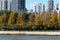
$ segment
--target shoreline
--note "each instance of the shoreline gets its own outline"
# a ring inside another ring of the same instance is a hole
[[[43,31],[41,32],[35,31],[37,32],[33,31],[0,31],[0,35],[23,35],[34,36],[60,36],[60,32],[49,32],[47,31],[48,32]]]

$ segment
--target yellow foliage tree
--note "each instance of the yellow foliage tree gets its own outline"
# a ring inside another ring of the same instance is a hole
[[[16,12],[12,12],[9,17],[8,21],[8,25],[10,25],[14,24],[14,20],[15,18]]]
[[[50,17],[49,21],[50,19],[48,26],[49,27],[57,27],[58,19],[57,18],[58,12],[57,14],[56,10],[53,10],[51,14],[50,12]]]
[[[40,24],[40,13],[36,13],[34,23],[34,25],[39,26]]]
[[[58,14],[58,27],[60,27],[60,14]]]

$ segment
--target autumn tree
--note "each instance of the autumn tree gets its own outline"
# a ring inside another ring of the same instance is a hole
[[[3,21],[2,19],[4,25],[7,25],[7,20],[8,22],[7,15],[5,12],[2,16],[3,17]]]
[[[54,9],[51,14],[50,12],[50,19],[48,20],[50,20],[48,24],[48,27],[53,27],[50,29],[55,28],[57,27],[58,20],[57,19],[57,15],[58,15],[56,11]]]
[[[41,22],[44,28],[45,27],[46,28],[49,22],[49,19],[50,15],[47,11],[41,14]]]
[[[15,23],[19,26],[22,26],[23,24],[23,13],[21,12],[19,12],[17,16],[17,23]]]
[[[29,13],[28,20],[28,26],[31,26],[32,28],[33,24],[33,14],[31,13]]]
[[[36,13],[34,21],[34,25],[38,27],[40,26],[40,13]]]
[[[0,16],[0,26],[3,25],[3,18],[4,17]]]
[[[7,15],[5,13],[1,15],[0,18],[0,22],[2,25],[6,25],[7,23]]]
[[[60,27],[60,14],[58,14],[58,27]]]
[[[11,12],[11,13],[8,20],[8,25],[12,25],[15,24],[14,18],[15,19],[16,12]]]

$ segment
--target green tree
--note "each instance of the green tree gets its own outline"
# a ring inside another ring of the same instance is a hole
[[[23,13],[23,19],[24,25],[22,26],[27,26],[28,18],[29,14],[25,13]]]
[[[5,13],[8,17],[10,15],[11,11],[5,10],[0,10],[0,15],[3,15]]]

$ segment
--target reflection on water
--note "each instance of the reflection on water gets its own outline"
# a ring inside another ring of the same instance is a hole
[[[15,35],[0,35],[0,40],[59,40],[60,38],[60,36],[27,36]]]

